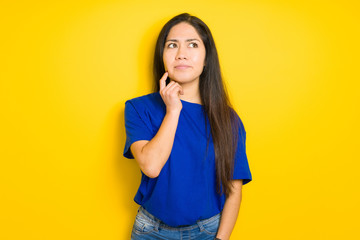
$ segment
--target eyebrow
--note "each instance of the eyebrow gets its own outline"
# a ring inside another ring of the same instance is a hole
[[[200,40],[198,39],[193,38],[195,39],[187,39],[186,42],[195,41],[199,41],[200,43]],[[168,39],[170,40],[166,40],[166,42],[170,41],[175,42],[179,42],[179,40],[175,39]]]

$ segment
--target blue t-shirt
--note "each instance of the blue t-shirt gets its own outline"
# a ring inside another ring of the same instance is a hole
[[[140,186],[135,196],[134,201],[145,208],[149,212],[170,226],[190,225],[195,224],[197,220],[209,218],[222,211],[225,201],[225,194],[219,195],[216,189],[215,154],[209,124],[205,124],[204,108],[202,105],[181,100],[183,106],[180,115],[171,153],[157,178],[150,178],[143,173]],[[131,144],[139,140],[150,140],[156,135],[166,113],[166,107],[159,93],[157,92],[125,101],[125,117],[126,141],[123,155],[127,158],[134,158],[130,149]],[[239,138],[235,161],[233,179],[243,179],[243,184],[250,182],[252,178],[245,149],[245,142],[246,132],[239,117]],[[207,150],[207,138],[210,134],[210,140]]]

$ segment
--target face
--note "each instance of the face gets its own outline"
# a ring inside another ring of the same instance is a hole
[[[201,39],[194,27],[187,23],[183,22],[172,27],[167,37],[164,48],[163,58],[165,69],[169,74],[169,78],[181,84],[199,81],[199,77],[203,70],[205,63],[205,56],[206,52],[204,44]]]

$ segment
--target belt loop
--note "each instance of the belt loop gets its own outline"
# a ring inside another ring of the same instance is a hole
[[[201,220],[197,220],[197,223],[200,229],[200,231],[201,233],[204,229],[203,224]]]
[[[159,220],[155,221],[154,222],[154,228],[157,233],[159,229],[160,221]]]

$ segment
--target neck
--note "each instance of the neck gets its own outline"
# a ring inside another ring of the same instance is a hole
[[[181,86],[183,90],[184,95],[180,95],[180,99],[186,101],[194,103],[202,104],[200,95],[199,86],[199,80],[195,81],[194,81],[187,83],[180,83]]]

